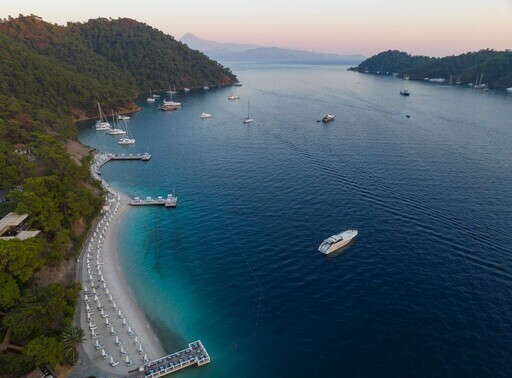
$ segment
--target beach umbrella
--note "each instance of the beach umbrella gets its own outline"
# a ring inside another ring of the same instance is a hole
[[[89,290],[87,288],[84,284],[83,289],[83,291],[86,292]]]
[[[136,335],[134,339],[134,343],[135,345],[139,344],[138,340],[138,336]]]
[[[121,311],[120,309],[118,312],[118,314],[119,318],[123,318]]]
[[[89,279],[92,283],[93,279],[93,278],[91,274],[89,274]]]
[[[113,301],[113,308],[116,309],[117,309],[117,306],[115,301]]]
[[[125,325],[126,327],[126,319],[123,319],[122,323],[124,327]]]
[[[99,343],[97,339],[95,342],[95,347],[98,348],[99,347]]]
[[[128,325],[128,333],[132,333],[131,327]]]
[[[96,291],[94,287],[92,289],[93,294],[96,294]]]
[[[108,318],[105,318],[105,324],[108,326],[110,326],[110,323]]]
[[[107,284],[103,283],[103,288],[104,290],[107,289],[106,285]]]
[[[125,354],[124,346],[122,344],[120,350],[121,354]]]
[[[111,334],[115,334],[115,330],[113,326],[111,326]]]
[[[112,356],[110,356],[110,363],[113,364],[114,364],[114,361]]]
[[[93,330],[91,330],[91,333],[93,338],[96,337],[95,331]]]
[[[84,295],[84,301],[88,301],[89,299],[87,295]]]
[[[140,343],[139,346],[138,350],[139,354],[142,354],[143,352],[142,346]]]
[[[118,346],[120,343],[118,336],[116,336],[115,341],[115,342]]]
[[[90,308],[88,304],[86,304],[86,310],[89,311],[90,311]]]
[[[144,362],[148,361],[148,358],[146,353],[145,352],[143,359]]]
[[[94,298],[94,300],[97,301],[100,299],[98,297],[95,293]]]
[[[113,300],[113,298],[111,294],[109,294],[109,301],[112,302]]]
[[[106,358],[107,356],[104,350],[105,349],[101,349],[101,354],[103,358]]]
[[[104,311],[102,308],[101,310],[101,314],[103,317],[104,313]]]
[[[130,360],[128,355],[126,355],[125,362],[128,364],[130,364]]]

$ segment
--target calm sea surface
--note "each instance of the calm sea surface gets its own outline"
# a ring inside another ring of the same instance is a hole
[[[136,101],[143,109],[128,121],[137,143],[133,146],[118,146],[116,137],[94,131],[90,123],[80,128],[81,141],[104,152],[151,152],[151,162],[111,162],[102,169],[105,180],[132,196],[158,196],[177,190],[179,208],[132,208],[122,226],[121,241],[122,264],[134,292],[169,352],[184,348],[188,343],[201,338],[213,359],[210,365],[181,372],[182,377],[381,377],[512,376],[512,95],[409,81],[410,98],[399,96],[400,79],[352,73],[340,66],[236,64],[230,66],[244,86],[177,94],[184,107],[177,112],[161,112],[143,96]],[[326,256],[316,250],[324,238],[349,228],[359,229],[358,239],[342,252]],[[326,124],[316,122],[326,113],[336,114],[336,121]],[[241,122],[248,112],[248,99],[255,122],[247,125]],[[213,114],[212,119],[200,120],[201,111]],[[241,95],[239,101],[228,101],[229,94]]]

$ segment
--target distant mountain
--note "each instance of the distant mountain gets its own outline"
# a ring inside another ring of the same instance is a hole
[[[380,53],[367,59],[351,70],[361,72],[387,74],[397,73],[401,76],[407,73],[412,80],[437,79],[444,79],[446,83],[456,83],[467,84],[474,83],[477,77],[483,76],[482,83],[486,84],[491,88],[506,88],[512,86],[512,51],[497,51],[488,49],[475,52],[470,52],[456,56],[451,56],[440,58],[436,58],[424,56],[413,56],[405,52],[390,50]]]
[[[188,32],[181,38],[181,42],[193,49],[198,50],[209,56],[210,58],[221,61],[278,62],[333,62],[349,64],[356,64],[364,60],[364,56],[358,54],[350,55],[329,54],[312,52],[300,50],[285,49],[276,47],[265,47],[253,45],[230,43],[223,43],[212,41],[202,39]]]

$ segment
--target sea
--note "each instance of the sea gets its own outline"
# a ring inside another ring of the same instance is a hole
[[[137,143],[131,146],[117,145],[118,137],[95,131],[92,121],[79,125],[80,141],[102,152],[152,154],[151,161],[110,162],[102,168],[103,178],[112,186],[133,197],[178,195],[178,208],[150,207],[131,208],[122,224],[119,239],[121,263],[131,289],[169,354],[200,338],[211,356],[210,365],[184,369],[180,377],[512,377],[512,95],[500,90],[483,91],[464,86],[453,86],[411,81],[404,83],[411,93],[410,97],[399,96],[402,80],[389,76],[354,73],[339,65],[236,63],[229,65],[243,85],[178,93],[174,99],[184,103],[180,111],[160,112],[161,99],[170,96],[163,91],[156,103],[147,103],[145,94],[134,100],[143,109],[126,122]],[[327,256],[316,250],[324,238],[348,229],[357,229],[359,234],[352,244]],[[327,113],[335,114],[335,120],[326,124],[318,121]],[[254,123],[241,123],[250,111]],[[200,119],[202,111],[213,115],[208,119]],[[240,100],[227,100],[232,93],[240,96]]]

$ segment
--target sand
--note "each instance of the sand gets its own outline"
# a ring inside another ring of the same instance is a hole
[[[82,347],[95,368],[117,375],[128,376],[129,372],[144,364],[144,357],[151,361],[166,355],[160,342],[151,328],[143,310],[138,304],[131,291],[123,274],[119,259],[119,230],[125,216],[130,209],[128,197],[114,191],[103,181],[103,185],[109,190],[108,210],[105,206],[105,214],[95,230],[97,236],[92,235],[85,247],[80,260],[81,267],[79,277],[82,283],[87,289],[89,293],[82,293],[79,308],[81,326],[84,330],[87,339]],[[97,155],[91,169],[95,177],[101,179],[95,174],[101,164],[101,155]],[[117,366],[111,367],[111,357],[114,362],[120,362]],[[89,309],[90,323],[87,319],[87,305]],[[95,348],[96,340],[102,348]],[[116,335],[110,335],[113,326]],[[98,336],[94,337],[91,325]],[[117,313],[121,309],[122,319]],[[126,362],[126,356],[128,356],[130,363]],[[93,279],[91,283],[89,271]],[[110,326],[105,324],[108,319]],[[101,305],[95,299],[95,294]],[[115,343],[117,336],[119,343]],[[113,301],[109,300],[111,294]]]

